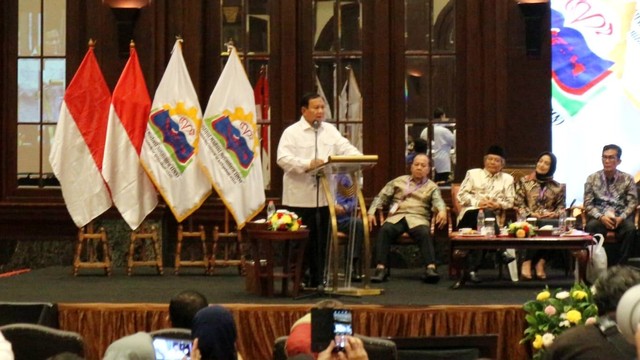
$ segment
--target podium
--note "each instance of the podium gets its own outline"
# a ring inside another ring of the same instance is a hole
[[[321,166],[308,172],[320,177],[320,181],[327,200],[330,214],[329,248],[327,252],[327,264],[325,264],[325,277],[327,281],[326,291],[334,294],[358,296],[369,295],[380,295],[384,290],[370,287],[371,244],[369,234],[369,226],[366,205],[361,191],[358,177],[362,170],[368,169],[374,166],[378,159],[378,155],[364,155],[360,156],[330,156],[327,162]],[[352,217],[359,216],[362,220],[363,226],[362,253],[361,257],[363,261],[364,271],[363,288],[352,286],[351,281],[353,250],[355,242],[355,231],[349,231],[347,249],[347,255],[344,263],[342,281],[340,277],[340,258],[338,228],[335,205],[336,201],[331,181],[334,175],[350,175],[354,189],[353,194],[356,198],[356,205],[351,213]]]

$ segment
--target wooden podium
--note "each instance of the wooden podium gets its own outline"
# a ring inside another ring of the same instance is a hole
[[[373,167],[378,159],[378,155],[363,155],[361,156],[330,156],[325,164],[308,172],[320,176],[321,183],[327,200],[330,213],[330,222],[331,230],[329,234],[329,248],[327,254],[328,263],[325,267],[325,273],[327,282],[326,291],[330,293],[358,296],[371,295],[380,295],[384,289],[370,288],[370,278],[371,248],[367,210],[361,190],[358,178],[361,171]],[[340,281],[340,261],[338,227],[335,206],[335,198],[330,181],[337,174],[343,174],[351,176],[355,192],[357,206],[353,210],[351,216],[358,216],[362,218],[364,232],[363,245],[363,253],[362,257],[364,270],[363,288],[353,287],[351,281],[353,247],[356,240],[354,231],[350,231],[348,235],[348,246],[347,257],[343,271],[342,281]]]

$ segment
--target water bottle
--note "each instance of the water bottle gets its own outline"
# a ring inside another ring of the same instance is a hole
[[[274,202],[271,200],[270,200],[267,207],[267,220],[271,219],[271,218],[276,211],[276,208]]]
[[[558,222],[558,227],[561,232],[564,232],[566,229],[565,225],[566,217],[566,210],[563,209],[560,213],[559,215]]]
[[[479,234],[483,234],[484,232],[485,217],[483,209],[479,209],[477,217],[477,230]]]

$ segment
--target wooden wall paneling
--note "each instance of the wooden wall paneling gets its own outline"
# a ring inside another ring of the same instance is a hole
[[[17,37],[18,19],[17,21],[18,5],[16,1],[3,1],[0,5],[2,20],[0,27],[0,40],[2,44],[2,54],[0,58],[0,69],[2,69],[3,79],[0,86],[0,102],[1,106],[0,111],[1,116],[0,125],[0,135],[2,140],[0,144],[0,178],[2,182],[0,185],[0,201],[4,200],[15,190],[17,180],[11,178],[9,169],[16,168],[16,152],[17,142],[16,133],[17,129],[13,120],[17,118],[17,111],[16,106],[11,106],[17,103],[16,91],[17,77],[17,65],[15,61],[15,56],[17,53]]]
[[[397,138],[398,131],[391,128],[404,121],[398,122],[404,112],[398,114],[394,109],[394,101],[399,93],[392,86],[391,74],[400,67],[393,65],[390,47],[392,43],[390,36],[397,36],[391,29],[392,19],[388,16],[376,16],[376,14],[393,14],[391,8],[396,2],[378,0],[373,2],[363,1],[363,69],[362,73],[363,107],[363,132],[364,154],[378,154],[378,163],[373,169],[365,171],[364,196],[369,197],[375,196],[391,177],[389,170],[394,161],[399,156],[392,139]],[[404,144],[404,132],[402,128],[400,136]],[[397,56],[397,50],[392,53]],[[403,152],[400,156],[405,157]]]

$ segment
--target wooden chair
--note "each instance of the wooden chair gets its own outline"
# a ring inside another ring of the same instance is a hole
[[[391,242],[392,245],[417,245],[416,241],[412,239],[409,233],[405,232]],[[430,235],[435,243],[436,237],[436,217],[437,213],[434,208],[430,225]],[[376,213],[378,220],[378,225],[380,228],[386,219],[385,209],[377,209]],[[448,214],[447,220],[447,230],[449,234],[451,231],[451,225],[450,216]],[[390,276],[390,266],[385,266],[386,271],[388,276]],[[447,206],[447,214],[451,213],[450,210]]]
[[[89,223],[86,227],[83,227],[78,230],[78,239],[76,243],[76,246],[73,265],[73,275],[76,277],[80,268],[103,268],[107,276],[111,276],[111,258],[110,249],[106,233],[105,228],[101,226],[97,233],[93,231],[93,223]],[[102,260],[98,260],[98,245],[101,245],[102,253]],[[82,260],[83,250],[84,250],[86,257],[85,261]]]
[[[241,231],[230,231],[230,215],[228,209],[225,209],[225,214],[223,230],[221,233],[219,226],[214,226],[213,233],[213,241],[211,254],[209,262],[209,273],[213,274],[216,267],[238,266],[238,272],[241,276],[245,274],[245,248]],[[217,257],[220,252],[222,257]]]
[[[129,250],[127,258],[127,273],[130,277],[132,273],[133,267],[140,266],[151,266],[156,268],[159,275],[163,275],[163,263],[161,249],[158,234],[158,230],[156,225],[153,225],[149,228],[141,227],[137,230],[131,233],[130,239]],[[154,255],[154,259],[146,259],[147,255],[147,243],[149,239],[151,241],[152,249]],[[140,241],[139,252],[140,259],[135,260],[136,245]]]
[[[192,267],[203,267],[205,273],[208,273],[209,263],[207,257],[205,240],[207,240],[203,224],[198,226],[198,231],[185,231],[181,223],[178,228],[177,240],[175,258],[175,274],[178,275],[181,267],[183,266]],[[199,259],[182,260],[181,256],[183,244],[185,239],[196,239],[200,241],[202,252],[202,257]]]

